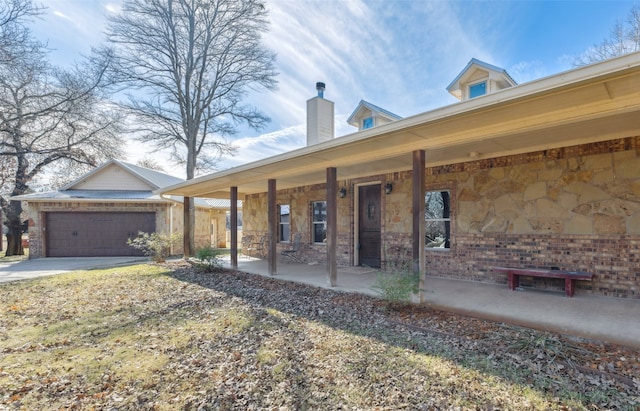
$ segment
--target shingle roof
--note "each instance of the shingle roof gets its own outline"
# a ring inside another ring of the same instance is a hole
[[[158,188],[165,187],[170,185],[179,183],[184,181],[184,179],[179,178],[154,170],[135,165],[129,163],[123,162],[118,161],[119,164],[133,172],[141,177]]]
[[[21,200],[25,201],[42,200],[116,200],[142,200],[165,201],[169,200],[158,195],[154,194],[150,191],[102,190],[60,190],[58,191],[52,191],[28,194],[12,197],[11,200]]]
[[[209,199],[204,199],[204,200],[210,207],[218,209],[230,209],[231,201],[228,199],[217,199],[207,198]],[[243,202],[239,200],[238,202],[237,200],[237,206],[238,208],[242,208],[242,206]]]

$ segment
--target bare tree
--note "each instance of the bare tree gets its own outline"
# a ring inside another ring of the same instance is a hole
[[[6,217],[7,235],[7,255],[23,255],[21,236],[23,229],[21,201],[11,201],[10,197],[28,193],[30,189],[29,184],[56,164],[95,165],[100,161],[120,154],[117,111],[110,108],[100,90],[105,86],[104,75],[108,60],[94,60],[69,71],[57,69],[48,64],[46,47],[32,38],[22,18],[30,13],[5,11],[5,15],[18,16],[6,23],[15,26],[4,32],[12,34],[2,46],[3,55],[10,57],[0,60],[0,156],[1,172],[0,203]],[[8,1],[9,6],[23,7],[30,0]],[[21,10],[38,10],[30,7]]]
[[[574,66],[582,66],[640,50],[640,5],[635,3],[632,7],[624,21],[617,21],[611,30],[610,36],[598,44],[595,44],[575,59]]]
[[[142,167],[166,173],[165,169],[162,166],[159,161],[153,158],[148,157],[144,157],[144,158],[138,161],[137,165]]]
[[[269,120],[255,108],[241,103],[249,90],[273,90],[276,86],[274,63],[275,55],[263,46],[261,37],[268,25],[266,8],[261,0],[129,0],[124,3],[121,14],[111,17],[107,33],[115,59],[114,76],[131,90],[127,106],[137,117],[138,123],[144,126],[142,139],[162,149],[170,149],[177,162],[186,165],[186,179],[192,179],[197,169],[211,169],[221,154],[233,152],[233,147],[224,140],[235,133],[239,124],[244,123],[255,129],[263,127]],[[193,204],[189,198],[185,198],[184,250],[186,258],[193,248]]]

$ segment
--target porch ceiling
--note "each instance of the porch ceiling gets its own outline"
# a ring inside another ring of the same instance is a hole
[[[312,146],[306,147],[263,160],[195,179],[160,190],[164,194],[200,197],[228,198],[231,186],[238,187],[239,196],[267,191],[267,180],[276,179],[277,188],[282,189],[325,182],[327,167],[336,167],[339,180],[406,170],[412,167],[412,151],[425,150],[427,167],[575,145],[637,135],[640,135],[640,54],[634,53],[623,57],[504,90],[493,94],[456,104]]]

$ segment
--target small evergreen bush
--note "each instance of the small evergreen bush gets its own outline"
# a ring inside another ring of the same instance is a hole
[[[412,268],[410,263],[397,263],[390,263],[386,270],[378,272],[375,284],[371,288],[382,296],[386,300],[393,304],[410,302],[412,295],[419,292],[420,278],[420,273]]]
[[[219,256],[220,253],[211,247],[204,247],[197,250],[196,253],[195,260],[191,263],[199,270],[205,272],[214,272],[222,269],[222,262]]]

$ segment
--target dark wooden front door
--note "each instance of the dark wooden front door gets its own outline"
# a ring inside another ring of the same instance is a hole
[[[374,267],[381,267],[381,185],[359,186],[359,218],[358,229],[359,265]]]
[[[139,231],[148,232],[155,232],[155,213],[151,212],[49,212],[46,216],[46,256],[51,257],[78,257],[101,256],[122,256],[143,255],[140,251],[126,244],[128,239],[137,236]]]

